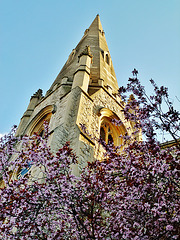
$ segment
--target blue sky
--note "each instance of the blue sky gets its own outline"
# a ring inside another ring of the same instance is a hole
[[[105,33],[119,85],[125,85],[128,79],[131,75],[131,71],[136,67],[139,71],[139,77],[150,92],[148,80],[152,78],[156,81],[158,85],[164,85],[168,87],[171,96],[177,109],[180,108],[180,102],[176,99],[180,97],[180,0],[93,0],[89,1],[71,0],[10,0],[0,0],[0,103],[1,107],[0,116],[0,134],[8,132],[14,124],[18,125],[21,117],[26,109],[32,94],[40,88],[42,88],[44,93],[48,90],[64,64],[73,48],[77,45],[85,30],[91,23],[97,14],[99,14]]]

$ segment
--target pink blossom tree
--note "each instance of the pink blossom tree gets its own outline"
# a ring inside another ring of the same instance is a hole
[[[79,177],[73,176],[71,172],[72,165],[77,163],[77,159],[68,142],[54,155],[48,145],[48,134],[47,130],[44,139],[37,135],[30,137],[25,136],[20,139],[14,137],[14,130],[8,135],[1,139],[0,146],[0,167],[1,177],[0,202],[0,239],[73,239],[125,239],[130,240],[163,239],[178,239],[179,235],[179,171],[179,154],[180,150],[178,138],[179,124],[179,114],[172,106],[167,94],[167,89],[163,87],[159,88],[152,82],[155,89],[155,95],[150,97],[147,96],[137,77],[137,70],[133,70],[134,76],[126,88],[120,88],[121,95],[129,91],[133,92],[137,97],[130,99],[123,110],[127,119],[134,122],[135,133],[141,130],[146,137],[145,141],[137,142],[133,136],[124,136],[124,151],[120,146],[106,145],[102,139],[97,140],[105,147],[106,151],[103,161],[96,160],[83,169]],[[156,139],[156,135],[154,130],[158,128],[169,132],[174,140],[175,144],[172,148],[162,149]],[[169,108],[165,114],[161,108],[163,98],[167,103]],[[18,177],[14,177],[16,172]]]

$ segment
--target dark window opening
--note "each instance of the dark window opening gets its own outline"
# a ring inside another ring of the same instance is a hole
[[[113,139],[111,134],[109,134],[108,137],[108,142],[109,144],[113,144]]]
[[[43,138],[44,137],[44,133],[45,133],[44,129],[42,129],[39,134],[39,136]]]
[[[106,59],[105,59],[107,64],[109,65],[109,57],[107,53],[106,55]]]
[[[101,53],[104,60],[104,51],[102,49]]]
[[[100,132],[100,136],[105,142],[105,131],[103,127],[101,127]]]

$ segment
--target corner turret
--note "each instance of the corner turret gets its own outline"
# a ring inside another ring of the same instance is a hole
[[[25,128],[26,127],[30,117],[32,114],[38,102],[43,98],[42,89],[38,89],[38,91],[36,92],[31,96],[29,104],[26,111],[24,113],[22,117],[16,133],[16,136],[20,136],[23,135]]]

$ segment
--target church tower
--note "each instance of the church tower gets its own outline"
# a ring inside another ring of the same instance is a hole
[[[49,121],[50,135],[49,140],[52,150],[57,151],[65,142],[70,141],[71,146],[77,155],[79,164],[73,169],[74,174],[78,174],[79,170],[85,166],[87,162],[99,157],[102,153],[101,148],[94,139],[101,137],[107,142],[113,142],[115,146],[121,144],[122,140],[120,136],[132,131],[131,123],[126,122],[122,113],[123,105],[119,96],[117,93],[118,85],[114,70],[112,61],[105,37],[105,34],[100,21],[98,14],[89,28],[85,30],[84,35],[76,47],[70,54],[65,64],[45,96],[43,96],[40,89],[31,97],[30,102],[20,122],[17,132],[18,136],[26,134],[31,136],[35,131],[43,136],[43,126],[44,120]],[[111,120],[115,118],[121,120],[121,126],[115,126]],[[87,135],[82,129],[81,125],[86,126]]]

